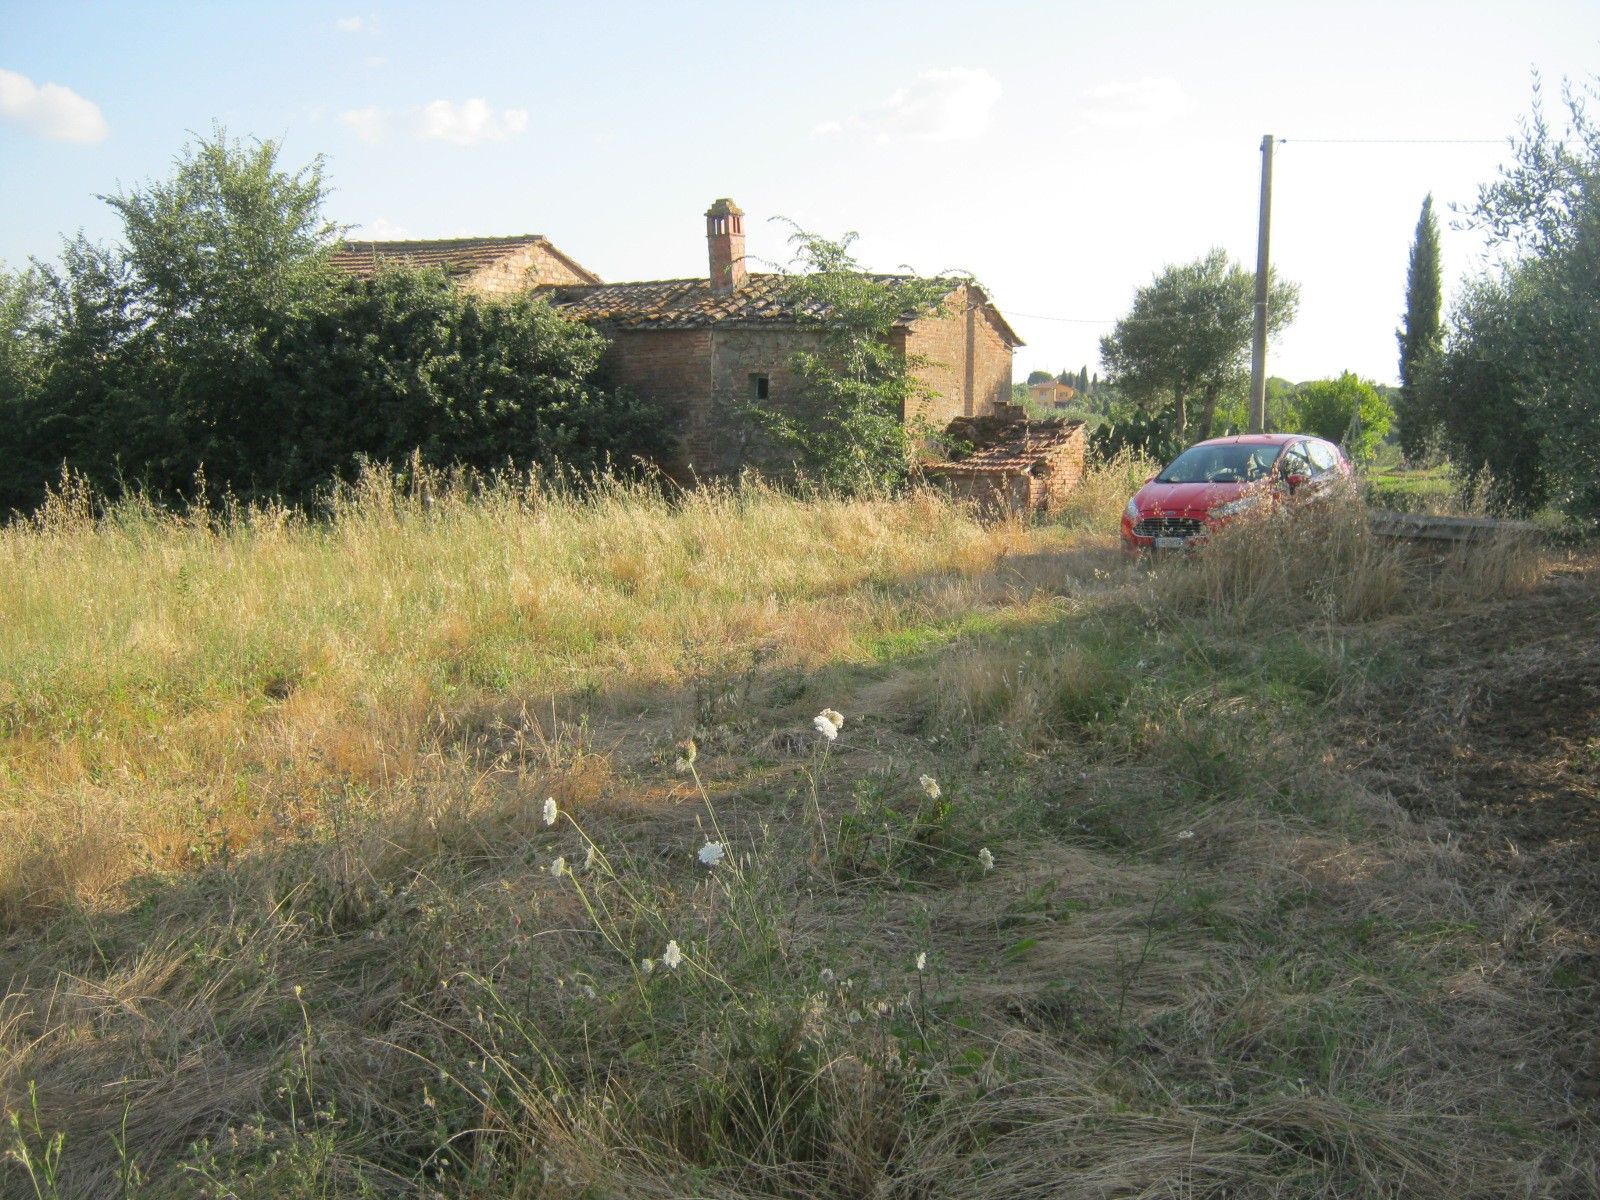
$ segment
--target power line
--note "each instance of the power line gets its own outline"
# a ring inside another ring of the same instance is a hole
[[[1408,139],[1376,138],[1277,138],[1277,144],[1335,144],[1358,145],[1506,145],[1506,138],[1486,139],[1432,139],[1428,138]]]
[[[1298,144],[1329,145],[1506,145],[1507,138],[1484,139],[1442,138],[1274,138],[1275,145]],[[1137,317],[1130,315],[1120,318],[1077,318],[1009,311],[1009,316],[1027,319],[1079,325],[1105,325],[1176,322],[1189,321],[1188,317],[1169,317],[1157,316]]]

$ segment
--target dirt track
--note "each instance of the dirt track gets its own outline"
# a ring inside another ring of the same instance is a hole
[[[1553,1032],[1568,1042],[1562,1057],[1572,1100],[1600,1108],[1600,561],[1592,557],[1562,564],[1532,594],[1450,618],[1407,637],[1404,652],[1417,667],[1412,677],[1371,700],[1344,728],[1345,752],[1416,817],[1463,844],[1469,866],[1464,885],[1487,894],[1505,890],[1538,916],[1521,953],[1534,957],[1557,1002],[1549,1013]]]

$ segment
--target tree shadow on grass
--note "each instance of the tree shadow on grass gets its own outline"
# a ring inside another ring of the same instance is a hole
[[[505,696],[466,706],[445,718],[418,774],[376,794],[369,784],[330,777],[315,831],[289,830],[236,852],[224,848],[191,870],[134,880],[117,908],[96,912],[67,900],[53,913],[32,913],[0,941],[0,972],[8,981],[0,1012],[0,1109],[20,1114],[22,1140],[37,1156],[60,1131],[69,1150],[59,1166],[63,1194],[110,1194],[133,1164],[206,1167],[200,1146],[265,1137],[258,1116],[308,1139],[293,1152],[317,1157],[317,1137],[354,1124],[379,1141],[370,1158],[396,1166],[437,1146],[425,1121],[426,1049],[463,1015],[448,991],[460,957],[527,956],[514,975],[542,996],[557,986],[558,945],[593,941],[584,911],[551,899],[551,856],[584,857],[566,826],[545,825],[544,801],[626,841],[636,870],[680,871],[685,847],[719,834],[743,841],[793,802],[824,756],[842,779],[896,770],[910,779],[953,748],[930,742],[928,705],[913,698],[961,663],[998,655],[1076,618],[1041,600],[1096,601],[1123,585],[1128,568],[1116,551],[1095,547],[1006,556],[981,578],[983,603],[1016,606],[1015,620],[942,619],[879,641],[864,659],[802,670],[757,647],[705,667],[680,684]],[[939,572],[888,581],[904,597],[920,597],[962,575]],[[810,720],[824,705],[847,712],[844,736],[826,745]],[[848,788],[819,797],[818,819],[836,820]],[[0,1163],[0,1191],[24,1186],[24,1167]],[[698,743],[694,772],[676,769],[686,738]],[[388,1112],[398,1091],[415,1098],[402,1118]],[[483,893],[507,885],[528,910]],[[338,1174],[337,1151],[315,1169]],[[701,779],[718,811],[707,811]]]

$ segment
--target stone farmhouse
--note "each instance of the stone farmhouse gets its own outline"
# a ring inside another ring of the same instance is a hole
[[[705,214],[708,261],[707,277],[658,281],[606,283],[539,235],[426,241],[348,242],[333,255],[335,265],[355,275],[371,276],[383,262],[441,268],[464,288],[488,296],[529,288],[547,295],[555,307],[603,332],[610,341],[603,365],[613,381],[658,404],[671,420],[678,449],[676,460],[662,466],[685,477],[709,478],[731,476],[747,466],[782,467],[760,459],[759,440],[737,411],[746,400],[780,409],[803,402],[790,362],[794,351],[816,347],[819,331],[805,320],[822,314],[797,312],[785,297],[785,276],[747,270],[742,210],[729,199],[718,199]],[[954,283],[939,312],[926,316],[907,315],[892,332],[896,347],[929,363],[922,380],[929,398],[915,402],[901,417],[941,431],[957,419],[1020,414],[1010,406],[1013,350],[1023,343],[980,287],[968,282]],[[901,276],[877,276],[891,287]]]

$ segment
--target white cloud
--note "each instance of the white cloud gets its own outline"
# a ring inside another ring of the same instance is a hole
[[[878,109],[844,119],[824,121],[813,128],[812,137],[825,138],[848,132],[864,133],[880,143],[901,140],[944,142],[973,139],[988,130],[992,111],[1003,93],[1000,83],[986,69],[955,67],[922,71],[909,86],[897,89]]]
[[[412,110],[399,125],[400,129],[419,139],[441,140],[464,146],[509,139],[525,133],[529,126],[529,112],[525,109],[493,110],[482,98],[472,98],[458,104],[442,99]],[[392,112],[375,104],[341,112],[337,119],[364,141],[373,143],[385,140],[395,123]]]
[[[1193,103],[1176,80],[1169,78],[1143,78],[1138,80],[1105,84],[1085,91],[1082,97],[1088,102],[1084,112],[1085,123],[1082,127],[1126,130],[1155,128],[1187,115],[1193,108]]]
[[[431,102],[416,114],[414,129],[418,137],[444,140],[460,145],[471,145],[486,141],[501,141],[524,133],[528,128],[529,114],[527,109],[507,109],[496,112],[482,98],[471,98],[457,104],[442,99]]]
[[[39,86],[26,76],[0,68],[0,119],[38,136],[52,140],[95,144],[106,139],[109,129],[99,106],[64,86],[52,83]]]
[[[411,235],[409,229],[391,221],[385,217],[380,217],[372,221],[353,227],[347,236],[351,240],[383,241],[408,239]]]
[[[346,111],[339,113],[339,121],[349,128],[363,141],[376,142],[382,139],[387,132],[388,122],[388,114],[375,104]]]
[[[359,16],[337,18],[334,23],[337,30],[346,33],[360,33],[366,28],[366,22],[364,18]]]

